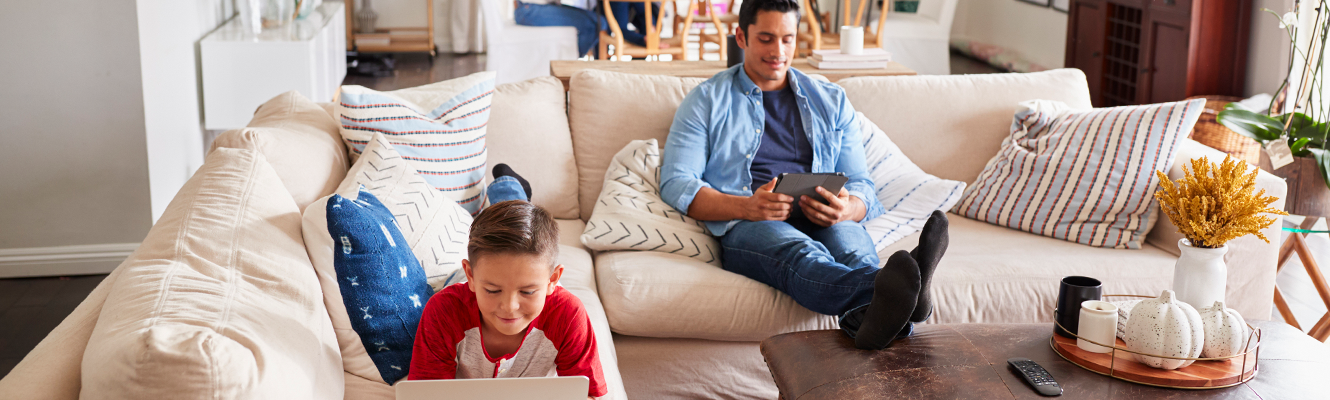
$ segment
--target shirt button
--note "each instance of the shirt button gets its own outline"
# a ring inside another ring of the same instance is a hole
[[[746,186],[745,186],[741,189],[747,191],[749,188]]]
[[[757,133],[761,133],[761,130],[759,129],[755,129],[756,134]]]
[[[746,154],[745,158],[746,157],[747,158],[751,158],[752,155],[750,154]]]

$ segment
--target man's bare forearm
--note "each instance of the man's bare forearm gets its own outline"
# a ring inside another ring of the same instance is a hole
[[[697,193],[688,208],[687,213],[689,217],[702,221],[725,221],[737,219],[745,219],[745,211],[742,204],[746,197],[725,194],[709,187],[702,187]]]

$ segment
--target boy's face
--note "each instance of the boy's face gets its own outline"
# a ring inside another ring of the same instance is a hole
[[[462,264],[467,277],[469,287],[475,292],[483,323],[493,330],[505,335],[520,335],[542,311],[548,294],[554,290],[563,270],[562,264],[551,267],[552,262],[543,256],[524,254],[483,254],[470,260],[463,260]]]

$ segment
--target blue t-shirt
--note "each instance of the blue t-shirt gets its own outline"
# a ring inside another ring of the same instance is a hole
[[[793,91],[788,84],[785,88],[775,91],[763,91],[763,107],[766,115],[764,129],[760,144],[753,157],[751,168],[752,183],[751,187],[753,191],[769,182],[781,173],[810,173],[813,161],[814,151],[803,128],[802,121]]]

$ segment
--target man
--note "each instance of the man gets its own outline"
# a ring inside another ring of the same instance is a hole
[[[515,22],[520,25],[531,26],[567,26],[576,27],[578,34],[578,57],[583,56],[596,49],[596,45],[599,41],[599,32],[608,29],[607,23],[603,16],[594,11],[596,2],[592,1],[586,1],[581,8],[561,4],[559,0],[518,0],[514,14]],[[482,0],[486,1],[499,1],[497,0]]]
[[[931,315],[932,305],[927,293],[932,273],[947,244],[945,215],[935,211],[925,228],[918,247],[912,252],[899,251],[879,270],[875,246],[860,223],[883,213],[867,170],[861,136],[854,112],[841,87],[813,79],[789,66],[793,57],[800,9],[797,0],[746,0],[741,7],[735,40],[744,53],[744,62],[718,74],[691,91],[678,109],[664,150],[660,181],[662,198],[677,209],[706,223],[711,233],[721,239],[724,268],[775,287],[814,312],[840,316],[840,325],[861,349],[887,348],[894,339],[912,334],[912,322],[922,322]],[[806,197],[798,199],[772,192],[779,173],[843,172],[850,180],[838,194],[818,188],[826,203]]]

